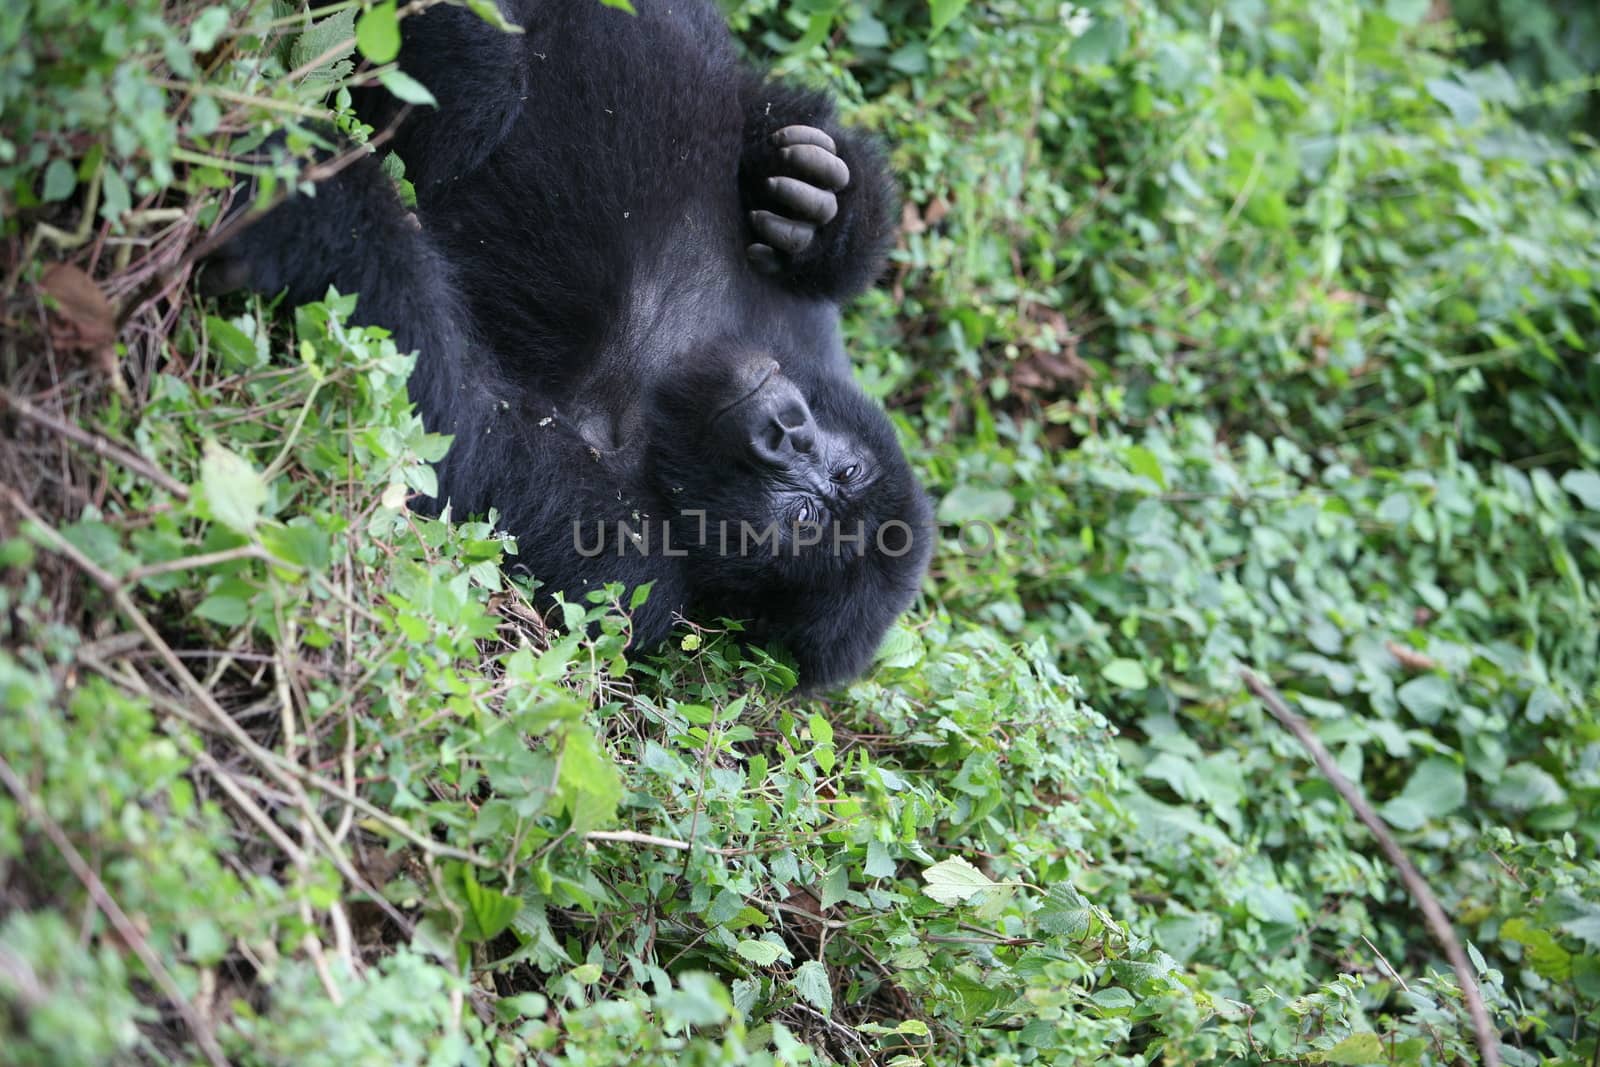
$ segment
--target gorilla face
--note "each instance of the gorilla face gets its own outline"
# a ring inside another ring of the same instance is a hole
[[[915,484],[885,416],[849,383],[813,383],[810,391],[783,372],[782,364],[767,351],[724,341],[680,362],[686,369],[659,390],[648,421],[650,440],[640,451],[653,459],[650,476],[668,513],[696,519],[678,539],[719,586],[738,586],[752,577],[767,582],[777,575],[800,587],[826,573],[847,579],[853,565],[885,543],[896,558],[931,535],[921,492],[895,493],[892,486]]]

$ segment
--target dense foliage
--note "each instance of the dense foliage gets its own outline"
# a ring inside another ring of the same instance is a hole
[[[0,9],[0,187],[5,255],[0,470],[0,1060],[21,1065],[208,1062],[260,1064],[1261,1062],[1439,1064],[1477,1060],[1458,985],[1399,881],[1325,779],[1240,685],[1241,664],[1274,679],[1394,827],[1465,939],[1509,1063],[1591,1064],[1600,1042],[1600,147],[1549,116],[1581,91],[1565,68],[1487,62],[1524,34],[1498,8],[1561,12],[1566,55],[1594,55],[1594,19],[1582,5],[1462,5],[1470,36],[1429,0],[1050,2],[1043,0],[745,0],[729,16],[754,55],[836,88],[856,120],[891,139],[908,204],[894,270],[850,322],[862,376],[893,409],[946,524],[924,604],[889,635],[874,676],[823,702],[788,698],[789,668],[724,632],[688,629],[670,653],[627,657],[625,604],[567,605],[565,622],[600,621],[595,640],[549,628],[498,565],[515,551],[484,522],[439,523],[405,510],[446,443],[423,432],[403,393],[410,360],[379,331],[346,327],[347,295],[291,314],[264,302],[202,303],[185,282],[244,149],[287,122],[304,150],[330,103],[355,138],[342,87],[374,75],[425,105],[426,91],[392,70],[397,4],[344,2],[313,23],[289,2],[19,0]],[[289,157],[262,177],[266,196],[300,166]]]

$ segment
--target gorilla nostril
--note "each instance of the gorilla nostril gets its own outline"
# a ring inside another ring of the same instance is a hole
[[[795,430],[805,425],[809,420],[809,413],[801,406],[797,404],[792,404],[787,406],[778,413],[776,417],[780,426],[787,430]]]

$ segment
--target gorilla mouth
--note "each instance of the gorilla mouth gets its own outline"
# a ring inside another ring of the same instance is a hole
[[[731,411],[759,394],[779,372],[780,366],[776,360],[770,360],[765,372],[757,383],[749,390],[734,400],[717,409],[712,416],[712,421],[715,422]]]

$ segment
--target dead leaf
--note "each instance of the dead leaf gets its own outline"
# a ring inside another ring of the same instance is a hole
[[[40,284],[40,290],[54,300],[52,337],[57,345],[92,352],[113,345],[116,337],[116,313],[114,307],[89,275],[70,263],[57,263],[46,269]]]
[[[1401,665],[1408,669],[1416,671],[1431,671],[1437,668],[1437,662],[1424,654],[1394,641],[1389,641],[1384,645],[1387,649]]]

